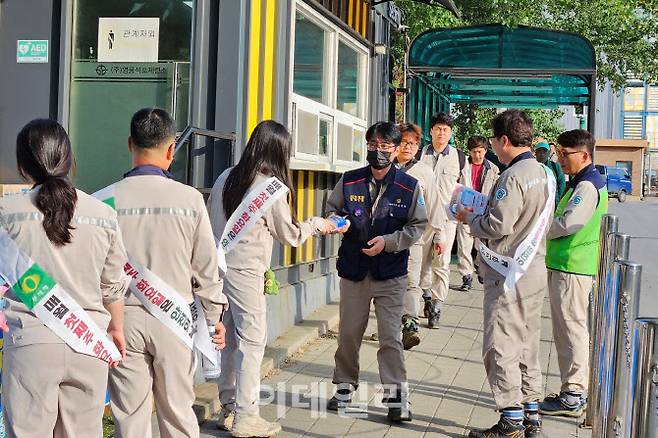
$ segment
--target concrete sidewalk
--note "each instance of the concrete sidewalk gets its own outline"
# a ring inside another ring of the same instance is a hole
[[[310,343],[284,367],[263,380],[263,398],[269,395],[268,387],[274,391],[274,402],[262,407],[262,415],[269,420],[279,419],[283,427],[282,437],[308,436],[317,438],[347,436],[372,437],[460,437],[466,435],[471,427],[488,427],[497,420],[492,398],[481,358],[482,332],[482,287],[478,284],[470,293],[452,291],[441,320],[441,328],[437,330],[422,329],[423,342],[406,354],[414,421],[401,425],[391,425],[386,418],[386,409],[380,404],[381,392],[376,386],[379,382],[376,356],[377,342],[369,337],[377,330],[373,311],[364,340],[360,357],[362,386],[355,402],[368,403],[367,412],[351,412],[342,416],[324,411],[324,405],[333,392],[331,381],[336,345],[335,334],[331,333]],[[547,393],[556,391],[560,388],[556,354],[552,338],[549,306],[546,298],[543,311],[541,357]],[[544,436],[549,438],[576,437],[591,437],[591,431],[578,428],[579,419],[558,419],[544,418]],[[218,431],[212,419],[202,425],[202,437],[231,436],[227,433]]]

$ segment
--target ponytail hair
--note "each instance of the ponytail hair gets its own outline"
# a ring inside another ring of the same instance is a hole
[[[42,225],[49,240],[57,247],[63,246],[71,242],[73,228],[71,224],[77,201],[77,193],[69,179],[69,175],[75,163],[69,138],[63,127],[57,121],[45,119],[35,119],[24,126],[17,136],[16,145],[16,152],[18,171],[24,179],[40,187],[36,196],[36,207],[44,216]]]

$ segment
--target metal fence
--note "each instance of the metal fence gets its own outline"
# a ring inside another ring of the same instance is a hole
[[[587,412],[584,425],[592,427],[592,436],[598,438],[658,438],[658,350],[657,346],[658,319],[638,319],[641,284],[642,266],[629,260],[630,236],[618,232],[619,222],[617,216],[607,215],[602,222],[600,246],[600,263],[596,284],[592,295],[590,315],[591,342],[590,347],[590,381]]]

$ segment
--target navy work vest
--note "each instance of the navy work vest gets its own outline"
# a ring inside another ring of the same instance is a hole
[[[371,212],[374,201],[370,195],[369,184],[372,174],[369,167],[346,172],[343,178],[343,189],[344,203],[343,212],[351,222],[351,226],[343,238],[338,253],[337,269],[340,277],[355,281],[362,281],[369,272],[373,278],[379,281],[400,277],[407,274],[409,251],[405,250],[395,253],[383,251],[375,257],[366,256],[361,250],[368,247],[367,242],[374,237],[386,235],[401,230],[407,224],[417,180],[392,166],[383,181],[387,186],[380,198],[375,213]]]

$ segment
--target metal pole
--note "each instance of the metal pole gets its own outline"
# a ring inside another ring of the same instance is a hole
[[[635,344],[635,354],[632,364],[632,376],[635,390],[633,396],[631,409],[630,426],[632,438],[656,438],[658,434],[658,341],[656,334],[658,330],[658,319],[641,319],[636,321],[634,334]]]
[[[594,402],[588,402],[589,409],[593,409],[592,435],[598,438],[604,438],[607,431],[613,385],[613,368],[616,357],[615,353],[617,326],[618,292],[618,284],[613,276],[613,271],[611,267],[605,275],[603,293],[599,298],[599,307],[602,311],[598,315],[597,326],[600,330],[594,339],[598,353],[592,366],[592,371],[595,375],[596,385],[592,392],[595,398]],[[627,259],[630,248],[630,235],[615,233],[608,237],[611,250],[611,262]]]
[[[589,358],[590,368],[588,402],[588,407],[586,411],[586,417],[583,424],[586,427],[591,427],[593,423],[594,406],[596,406],[597,400],[597,395],[595,389],[599,387],[598,380],[598,361],[594,358],[598,358],[600,353],[600,345],[594,340],[598,339],[600,331],[599,324],[602,320],[603,308],[599,306],[605,285],[605,278],[610,269],[610,261],[612,257],[610,235],[617,232],[619,221],[617,216],[613,215],[604,215],[602,219],[599,242],[599,265],[595,285],[590,296],[589,318],[590,338],[590,354]]]
[[[632,416],[632,402],[635,390],[631,372],[632,360],[635,355],[634,348],[633,329],[634,323],[638,316],[641,285],[642,265],[627,261],[619,261],[614,263],[613,272],[613,277],[618,289],[618,305],[617,312],[614,368],[612,370],[612,380],[610,414],[608,418],[607,436],[630,438],[631,434],[630,428]]]

